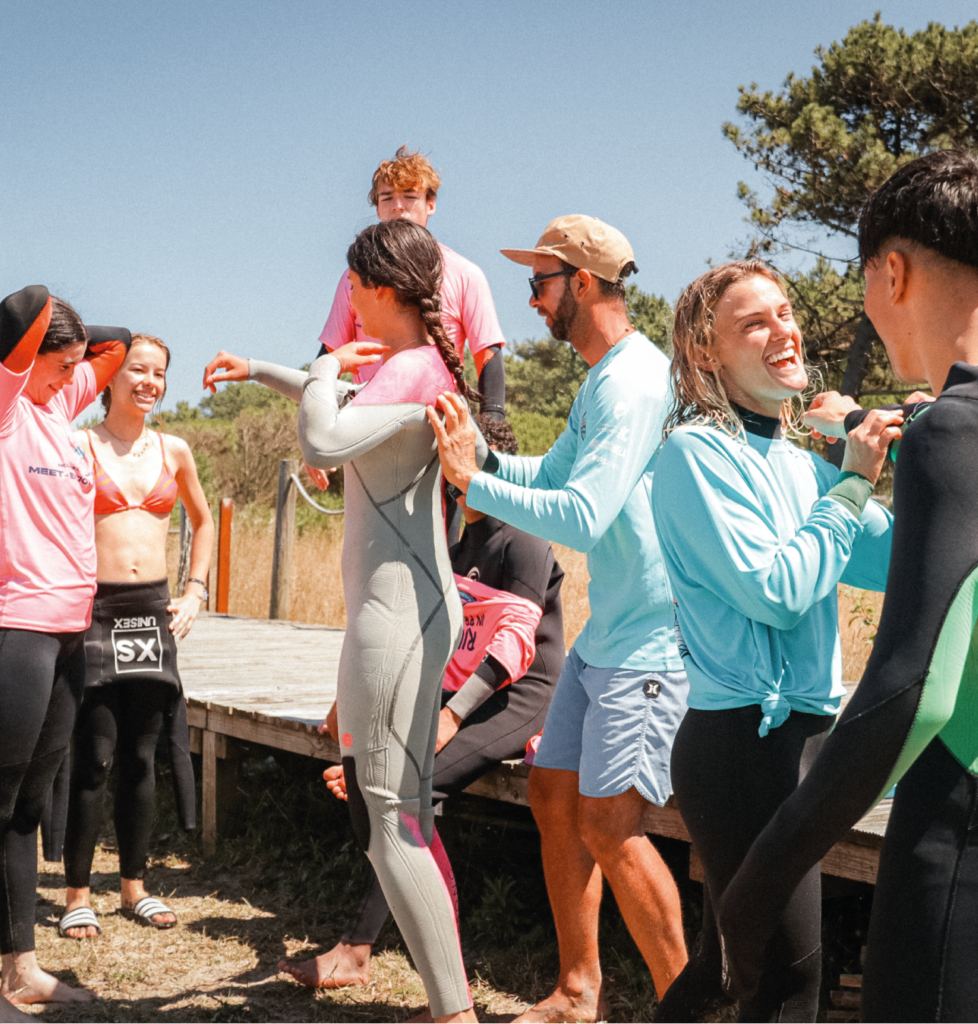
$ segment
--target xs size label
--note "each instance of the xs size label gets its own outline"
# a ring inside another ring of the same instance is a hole
[[[115,670],[117,674],[129,673],[162,672],[162,648],[160,630],[158,626],[144,625],[140,628],[116,628],[112,630],[112,644],[115,662]],[[145,617],[137,619],[117,619],[116,623],[139,623],[155,622],[155,617]]]

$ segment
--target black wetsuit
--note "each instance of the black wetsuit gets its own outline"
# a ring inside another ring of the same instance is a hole
[[[536,629],[536,655],[526,674],[516,682],[499,689],[462,721],[457,734],[435,757],[432,796],[436,803],[462,790],[501,761],[523,755],[527,741],[542,728],[552,692],[564,662],[564,642],[560,590],[564,574],[548,543],[489,516],[466,526],[460,542],[450,552],[454,572],[532,601],[543,608],[543,615]],[[389,916],[389,907],[373,870],[355,917],[341,939],[350,944],[374,944]],[[454,696],[450,691],[443,691],[443,706]]]
[[[860,685],[804,780],[759,836],[724,895],[718,914],[725,947],[725,980],[730,992],[743,995],[753,989],[773,927],[798,883],[825,854],[899,780],[881,857],[864,967],[862,1015],[863,1021],[951,1021],[978,1020],[978,728],[978,645],[973,634],[978,611],[978,367],[956,363],[939,398],[903,432],[895,478],[893,543],[886,599],[874,648]]]

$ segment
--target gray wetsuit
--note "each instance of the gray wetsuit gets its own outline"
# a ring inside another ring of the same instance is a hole
[[[360,842],[368,854],[413,959],[423,979],[434,1017],[449,1015],[472,1006],[459,944],[454,879],[434,824],[431,785],[443,675],[460,637],[462,613],[449,559],[443,511],[442,479],[434,435],[424,409],[442,393],[456,388],[435,346],[404,351],[390,358],[365,387],[355,390],[339,381],[340,365],[333,355],[317,358],[308,375],[252,360],[251,377],[295,398],[301,393],[299,438],[306,464],[321,469],[345,464],[345,532],[342,562],[348,625],[339,665],[338,712],[341,749],[352,821]]]

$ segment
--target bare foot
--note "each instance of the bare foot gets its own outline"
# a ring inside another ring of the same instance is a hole
[[[89,887],[81,888],[68,887],[66,893],[66,905],[65,914],[80,907],[91,907],[91,891]],[[87,938],[97,938],[99,933],[97,927],[89,925],[80,927],[73,927],[65,929],[65,935],[73,939],[79,940]]]
[[[467,1024],[467,1022],[479,1022],[474,1011],[474,1007],[435,1019],[431,1013],[430,1006],[426,1006],[422,1012],[414,1017],[408,1019],[407,1024],[457,1024]]]
[[[2,974],[0,981],[0,992],[13,1006],[40,1003],[88,1002],[98,998],[94,992],[84,988],[73,988],[61,982],[38,966],[35,953],[29,952],[3,955]]]
[[[434,1024],[434,1017],[431,1015],[430,1006],[426,1006],[418,1015],[407,1019],[406,1024]]]
[[[572,994],[559,988],[549,996],[521,1015],[515,1018],[514,1024],[563,1024],[563,1022],[594,1022],[606,1020],[610,1010],[602,984],[595,995],[592,989],[585,989],[581,994]]]
[[[143,879],[128,879],[122,878],[120,887],[121,893],[121,905],[123,909],[132,911],[140,901],[150,895],[145,888],[145,883]],[[168,925],[173,926],[177,921],[176,913],[171,912],[152,914],[149,919],[156,925],[163,926]]]
[[[337,988],[368,983],[370,976],[369,968],[371,949],[369,944],[351,945],[340,941],[334,948],[315,958],[304,961],[289,959],[281,960],[278,965],[279,970],[290,975],[299,983],[312,988]]]

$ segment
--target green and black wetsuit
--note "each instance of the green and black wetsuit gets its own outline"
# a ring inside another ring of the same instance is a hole
[[[746,995],[756,984],[766,945],[783,906],[808,870],[899,780],[880,864],[864,969],[863,1021],[945,1021],[978,1019],[978,641],[974,636],[978,609],[978,366],[954,364],[939,399],[904,432],[894,486],[894,531],[886,600],[875,645],[861,684],[805,778],[760,835],[725,893],[718,913],[725,953],[725,982],[732,993]]]

